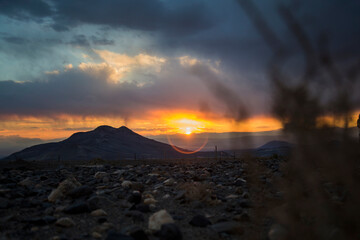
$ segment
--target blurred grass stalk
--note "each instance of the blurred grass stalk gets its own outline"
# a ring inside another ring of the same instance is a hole
[[[296,19],[290,9],[284,5],[278,5],[278,13],[285,24],[293,35],[301,50],[304,61],[304,68],[301,76],[294,77],[286,73],[285,66],[291,55],[289,47],[284,44],[267,23],[264,17],[254,4],[254,1],[244,0],[238,0],[240,5],[264,39],[266,43],[272,50],[273,54],[268,67],[268,75],[273,87],[273,114],[282,121],[285,133],[290,134],[296,142],[296,147],[284,169],[284,183],[281,187],[284,194],[284,201],[282,206],[273,211],[274,218],[288,230],[286,239],[360,239],[360,200],[359,175],[360,148],[358,140],[351,137],[349,133],[349,123],[355,110],[354,96],[359,88],[360,60],[355,60],[351,65],[336,64],[330,52],[328,37],[324,33],[319,34],[317,45],[313,44],[300,23]],[[326,115],[335,119],[333,124],[320,120]],[[335,126],[335,121],[344,123],[341,129]]]

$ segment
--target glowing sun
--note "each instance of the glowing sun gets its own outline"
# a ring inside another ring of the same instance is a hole
[[[186,136],[187,135],[189,135],[193,132],[192,131],[190,127],[187,127],[185,131]]]

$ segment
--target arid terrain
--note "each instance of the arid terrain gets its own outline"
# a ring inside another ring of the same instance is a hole
[[[279,167],[284,161],[277,158],[259,158],[255,159],[216,160],[152,161],[129,161],[118,164],[107,164],[72,166],[47,166],[43,164],[20,163],[1,168],[0,189],[0,239],[174,239],[268,239],[281,239],[286,232],[271,216],[271,209],[282,201],[282,193],[274,186],[273,182],[283,178]]]

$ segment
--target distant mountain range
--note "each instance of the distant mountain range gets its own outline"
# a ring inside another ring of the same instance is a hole
[[[288,142],[284,141],[271,141],[256,149],[254,153],[254,155],[261,157],[270,156],[275,155],[273,154],[280,155],[288,155],[291,151],[294,145]]]
[[[230,150],[253,149],[261,146],[271,141],[288,141],[292,142],[290,138],[285,136],[281,130],[273,130],[275,131],[251,132],[234,132],[212,133],[194,133],[190,135],[192,136],[181,134],[167,135],[159,135],[151,136],[151,138],[161,142],[168,142],[168,137],[176,145],[187,149],[194,150],[198,148],[206,141],[207,143],[202,151],[214,151],[216,145],[218,150],[225,151]]]
[[[2,160],[15,160],[19,159],[26,160],[89,160],[99,158],[109,160],[134,159],[152,159],[198,157],[214,157],[214,150],[216,146],[218,152],[222,152],[230,156],[236,153],[236,156],[240,156],[244,152],[250,151],[257,156],[267,156],[275,154],[285,155],[289,153],[293,147],[291,139],[282,134],[280,130],[267,132],[245,133],[238,132],[230,133],[208,133],[192,134],[191,136],[178,134],[168,136],[164,135],[152,136],[157,140],[153,140],[142,136],[125,127],[115,128],[108,126],[100,126],[93,130],[85,132],[79,132],[74,134],[69,138],[58,142],[46,143],[35,145],[14,153]],[[181,146],[176,148],[186,151],[198,149],[205,142],[207,143],[201,151],[191,155],[182,154],[174,150],[172,146],[166,143],[169,137],[173,145]],[[357,136],[357,129],[351,128],[351,135]],[[339,128],[334,130],[341,132]]]
[[[101,126],[91,131],[85,132],[79,132],[74,134],[69,138],[59,142],[41,144],[26,148],[22,151],[16,152],[3,159],[6,160],[14,160],[18,159],[27,160],[37,160],[41,161],[48,160],[89,160],[97,158],[109,160],[130,159],[145,159],[171,157],[180,157],[183,155],[174,150],[169,144],[162,143],[142,136],[123,126],[119,128],[115,128],[108,126]]]

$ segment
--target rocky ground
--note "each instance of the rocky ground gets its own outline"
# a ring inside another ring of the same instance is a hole
[[[84,166],[65,166],[47,167],[28,164],[18,166],[4,165],[0,170],[0,239],[172,239],[281,239],[281,231],[269,216],[269,211],[281,198],[281,194],[274,186],[273,181],[282,177],[279,168],[280,160],[272,158],[266,159],[243,159],[214,161],[196,160],[157,163],[141,162],[133,162],[132,164]]]

